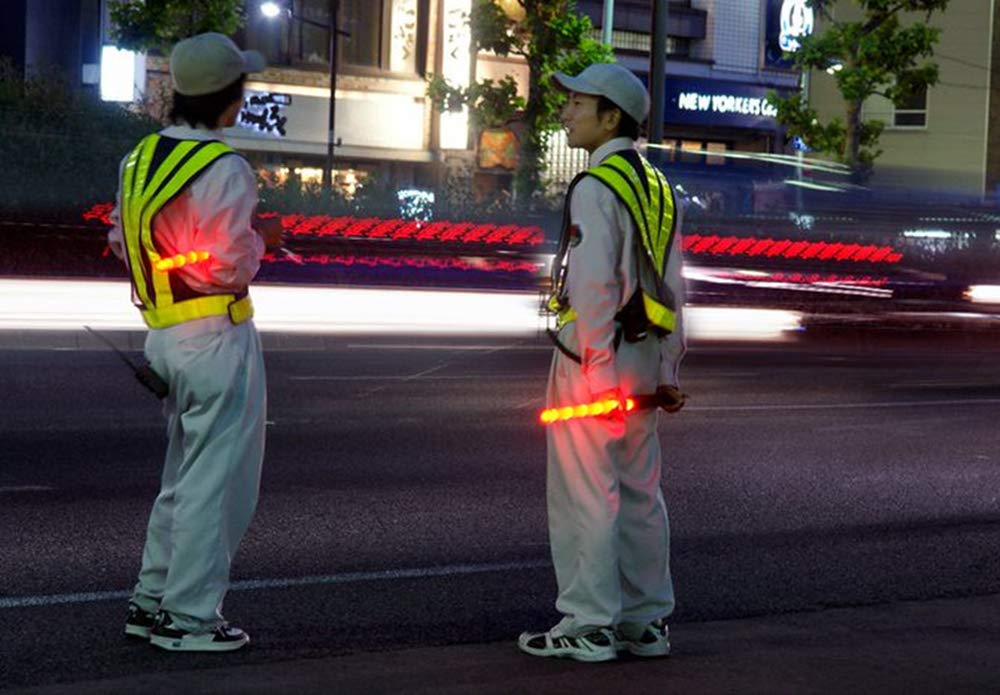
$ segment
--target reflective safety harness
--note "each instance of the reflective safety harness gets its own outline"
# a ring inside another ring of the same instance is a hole
[[[157,330],[199,318],[228,315],[233,323],[241,323],[253,317],[253,306],[247,293],[205,294],[191,289],[172,269],[184,264],[178,256],[192,263],[191,253],[197,254],[197,261],[208,260],[207,251],[193,250],[175,255],[165,254],[152,235],[152,222],[158,212],[178,195],[211,164],[221,157],[237,153],[221,141],[180,140],[153,134],[143,139],[128,156],[122,173],[121,190],[121,221],[133,293],[133,301],[140,310],[146,325]]]
[[[636,255],[638,263],[638,289],[615,318],[623,325],[626,340],[633,334],[644,338],[646,328],[650,327],[661,335],[673,332],[676,326],[676,301],[664,278],[675,226],[675,205],[672,190],[664,175],[634,150],[626,150],[610,156],[599,165],[584,172],[574,179],[567,194],[563,223],[563,232],[553,266],[553,293],[548,303],[549,310],[557,314],[559,328],[576,319],[576,312],[570,305],[566,293],[565,282],[571,238],[570,199],[574,187],[586,176],[593,176],[609,188],[627,209],[635,227],[637,242],[641,247]]]

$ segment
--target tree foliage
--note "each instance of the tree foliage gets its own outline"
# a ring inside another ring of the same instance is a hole
[[[809,4],[818,14],[823,31],[799,38],[801,46],[791,57],[798,69],[831,71],[844,102],[844,115],[823,123],[818,114],[798,93],[783,98],[772,93],[771,100],[778,109],[778,121],[786,126],[789,136],[799,136],[814,150],[831,155],[851,167],[860,180],[870,175],[875,159],[879,156],[878,141],[885,124],[878,120],[862,120],[862,108],[865,100],[874,95],[881,95],[900,107],[911,94],[937,83],[939,67],[931,59],[941,31],[927,25],[934,12],[945,10],[950,0],[851,0],[861,10],[861,18],[855,21],[837,20],[834,10],[839,0],[810,0]],[[919,13],[914,22],[902,23],[906,13]]]
[[[515,183],[515,196],[522,205],[528,205],[543,193],[541,180],[549,137],[559,126],[559,111],[565,98],[550,77],[557,71],[575,75],[592,63],[614,61],[611,49],[593,38],[593,25],[588,17],[578,13],[575,0],[516,0],[523,10],[523,17],[513,20],[492,0],[473,0],[470,24],[475,49],[491,51],[501,56],[519,56],[525,59],[529,72],[528,99],[517,97],[517,82],[509,75],[498,81],[484,79],[465,88],[451,86],[442,76],[432,76],[427,92],[438,110],[456,109],[468,104],[472,123],[476,128],[497,127],[518,117],[523,125]]]
[[[245,23],[244,1],[238,0],[111,0],[110,10],[113,26],[112,37],[117,47],[137,51],[157,51],[166,54],[174,44],[183,39],[201,33],[214,31],[228,35],[232,34]]]
[[[7,59],[0,61],[0,142],[0,190],[5,191],[0,201],[0,212],[20,217],[43,217],[50,220],[73,215],[93,204],[113,200],[117,188],[119,161],[140,138],[157,128],[157,124],[146,116],[129,111],[119,104],[103,102],[96,93],[73,88],[65,77],[55,70],[37,70],[27,77]]]

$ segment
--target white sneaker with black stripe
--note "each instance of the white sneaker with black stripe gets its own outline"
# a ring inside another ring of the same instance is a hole
[[[621,624],[616,627],[613,636],[614,649],[619,652],[627,651],[633,655],[641,657],[664,657],[670,654],[669,630],[665,619],[660,619],[647,624]]]
[[[195,633],[183,630],[174,624],[168,613],[161,611],[157,616],[157,620],[150,633],[150,644],[168,651],[222,652],[238,650],[249,643],[249,636],[241,629],[224,625],[218,627],[211,631]]]
[[[149,640],[151,632],[156,620],[156,614],[148,612],[139,607],[136,603],[129,602],[127,615],[124,630],[125,635],[131,639],[145,641]]]
[[[521,634],[518,640],[518,646],[521,651],[534,656],[546,657],[567,658],[585,662],[602,662],[616,659],[617,655],[613,642],[614,636],[610,629],[600,628],[578,636],[554,635],[551,630],[539,633],[526,632]]]

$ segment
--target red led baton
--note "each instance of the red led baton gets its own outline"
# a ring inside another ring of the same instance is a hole
[[[664,403],[664,398],[657,394],[642,394],[625,398],[624,406],[618,399],[610,399],[583,404],[544,409],[539,416],[539,421],[544,425],[575,419],[590,417],[595,417],[611,413],[617,410],[622,410],[626,413],[657,407]]]

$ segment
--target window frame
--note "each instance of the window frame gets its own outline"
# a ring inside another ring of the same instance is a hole
[[[339,37],[338,46],[337,75],[375,77],[414,81],[423,81],[428,73],[428,51],[430,0],[416,0],[417,16],[415,42],[415,68],[413,72],[389,70],[387,66],[391,59],[392,23],[392,0],[377,0],[379,4],[380,40],[377,66],[361,65],[347,62],[344,57],[344,37]],[[303,47],[301,39],[305,27],[310,27],[320,31],[324,30],[295,19],[283,19],[282,30],[287,47],[281,59],[272,61],[273,67],[308,72],[329,73],[329,55],[323,63],[306,62],[298,59]],[[243,42],[246,43],[246,28],[241,29]],[[297,5],[304,0],[292,0]],[[298,50],[293,50],[297,42]]]
[[[875,120],[884,121],[884,131],[926,131],[929,127],[930,96],[931,92],[930,88],[925,86],[923,90],[923,101],[924,107],[920,109],[911,109],[897,108],[894,102],[880,95],[872,95],[887,105],[887,110],[876,109],[875,114],[871,113],[870,98],[863,103],[862,110],[862,118],[866,120]],[[923,123],[918,125],[901,124],[897,123],[897,115],[917,115],[923,115]]]

